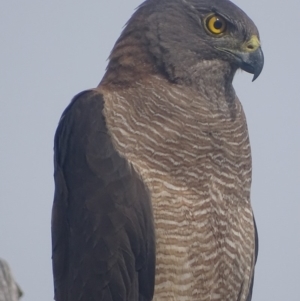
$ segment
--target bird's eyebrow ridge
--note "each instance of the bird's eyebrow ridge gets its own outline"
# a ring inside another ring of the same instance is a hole
[[[219,15],[225,19],[233,25],[235,26],[235,24],[234,19],[231,18],[226,14],[222,12],[222,13],[219,11],[214,7],[212,7],[211,10],[212,12],[218,15]]]

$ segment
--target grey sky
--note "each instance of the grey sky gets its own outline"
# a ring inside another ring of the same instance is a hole
[[[141,1],[136,0],[88,1],[41,1],[33,0],[21,1],[1,1],[0,8],[0,163],[0,256],[8,261],[18,282],[25,294],[22,300],[27,301],[53,300],[53,290],[51,263],[50,222],[53,192],[53,168],[52,159],[53,137],[60,115],[75,94],[98,84],[104,72],[108,55],[123,26]],[[265,59],[265,68],[257,80],[251,84],[252,75],[239,71],[235,79],[236,92],[243,104],[247,116],[253,155],[253,171],[252,202],[256,217],[260,241],[260,247],[256,273],[253,301],[299,301],[300,267],[300,127],[300,84],[299,77],[300,59],[299,20],[300,0],[275,1],[267,0],[234,0],[254,21],[260,32]]]

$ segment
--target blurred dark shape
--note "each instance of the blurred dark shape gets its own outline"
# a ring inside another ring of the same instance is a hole
[[[18,301],[23,294],[19,286],[15,281],[10,268],[7,262],[0,258],[0,301]]]

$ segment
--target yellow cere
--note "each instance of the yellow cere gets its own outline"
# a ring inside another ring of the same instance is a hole
[[[252,52],[256,50],[260,47],[260,42],[257,36],[258,35],[252,35],[250,39],[245,43],[244,42],[243,49],[244,50],[248,52]]]

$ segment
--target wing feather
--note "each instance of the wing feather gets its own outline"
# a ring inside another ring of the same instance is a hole
[[[95,89],[78,94],[63,114],[55,136],[55,174],[55,192],[52,215],[53,270],[56,301],[96,300],[119,301],[152,300],[154,285],[155,263],[155,243],[153,219],[150,196],[142,180],[125,158],[121,157],[114,147],[103,116],[104,99]]]
[[[255,265],[257,260],[258,254],[259,243],[258,240],[258,233],[256,224],[255,219],[253,216],[254,225],[255,235]],[[253,300],[252,299],[253,290],[254,280],[254,272],[255,268],[253,266],[253,273],[250,286],[249,293],[246,300],[249,301]]]

